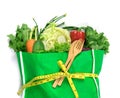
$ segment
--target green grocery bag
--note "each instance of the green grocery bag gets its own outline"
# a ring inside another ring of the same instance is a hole
[[[34,53],[20,52],[16,52],[17,56],[20,70],[21,78],[23,86],[22,85],[23,90],[22,94],[23,98],[100,98],[100,94],[99,79],[96,77],[85,77],[78,79],[80,78],[71,78],[77,93],[78,93],[78,97],[76,97],[72,88],[71,87],[69,82],[67,78],[65,78],[61,86],[58,86],[55,88],[52,87],[53,83],[54,83],[55,77],[52,79],[50,78],[49,80],[49,76],[53,76],[57,74],[58,75],[60,71],[60,68],[57,63],[60,59],[65,64],[68,54],[67,52],[57,52],[39,53]],[[82,73],[99,75],[99,74],[101,70],[103,60],[104,52],[103,50],[95,50],[91,49],[93,50],[83,51],[74,59],[74,60],[71,67],[68,72],[71,74],[78,74]],[[34,79],[43,78],[44,76],[45,80],[39,81],[35,80],[33,84],[32,82]]]

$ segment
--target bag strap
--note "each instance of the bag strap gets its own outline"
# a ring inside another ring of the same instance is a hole
[[[24,86],[25,83],[25,78],[24,69],[24,65],[23,60],[22,51],[19,52],[20,60],[21,69],[22,77],[22,82]],[[22,98],[24,98],[25,94],[25,90],[24,89],[22,96]]]
[[[92,49],[92,56],[93,60],[92,67],[92,73],[95,74],[95,68],[96,70],[95,66],[96,68],[95,63],[96,63],[95,60],[95,56],[94,49]],[[93,77],[94,82],[96,87],[97,93],[98,98],[100,98],[99,89],[98,82],[97,84],[96,78]]]
[[[94,49],[92,49],[92,56],[93,60],[92,67],[92,73],[95,73],[95,58]]]

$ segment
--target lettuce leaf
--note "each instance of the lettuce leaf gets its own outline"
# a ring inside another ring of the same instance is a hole
[[[9,41],[9,47],[13,49],[15,52],[22,51],[26,51],[26,41],[28,40],[28,36],[29,36],[31,29],[26,25],[28,24],[22,24],[21,28],[20,26],[17,26],[16,34],[15,35],[11,34],[8,35]]]
[[[86,27],[84,27],[86,36],[84,47],[89,48],[97,49],[104,50],[105,54],[109,52],[109,45],[110,45],[108,40],[106,36],[105,37],[103,32],[99,33],[91,27],[89,26]]]

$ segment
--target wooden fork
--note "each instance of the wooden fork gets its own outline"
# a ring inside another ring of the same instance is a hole
[[[72,56],[73,58],[74,53],[73,53],[75,45],[77,44],[77,41],[75,41],[71,44],[70,49],[68,55],[68,57],[66,61],[65,65],[67,68],[67,66],[70,62]],[[57,78],[53,84],[54,89],[55,88],[60,80],[61,78],[58,79]]]
[[[82,50],[84,43],[84,41],[82,40],[77,40],[77,42],[74,47],[73,50],[73,54],[70,61],[67,66],[67,72],[69,70],[70,66],[71,66],[74,59]],[[58,84],[60,87],[64,79],[64,77],[62,78],[60,78]]]

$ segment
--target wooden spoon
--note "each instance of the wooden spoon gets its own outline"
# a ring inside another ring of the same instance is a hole
[[[68,57],[66,61],[65,66],[67,66],[70,62],[72,56],[74,55],[73,52],[74,47],[77,43],[77,41],[75,41],[71,44],[70,49],[68,55]],[[61,78],[58,79],[57,78],[53,84],[54,89],[56,87],[58,83]]]
[[[84,43],[84,41],[82,40],[77,40],[77,43],[74,45],[73,54],[71,59],[67,66],[67,72],[69,70],[70,66],[71,66],[74,59],[82,50]],[[60,87],[64,79],[64,77],[62,78],[60,78],[58,84]]]

